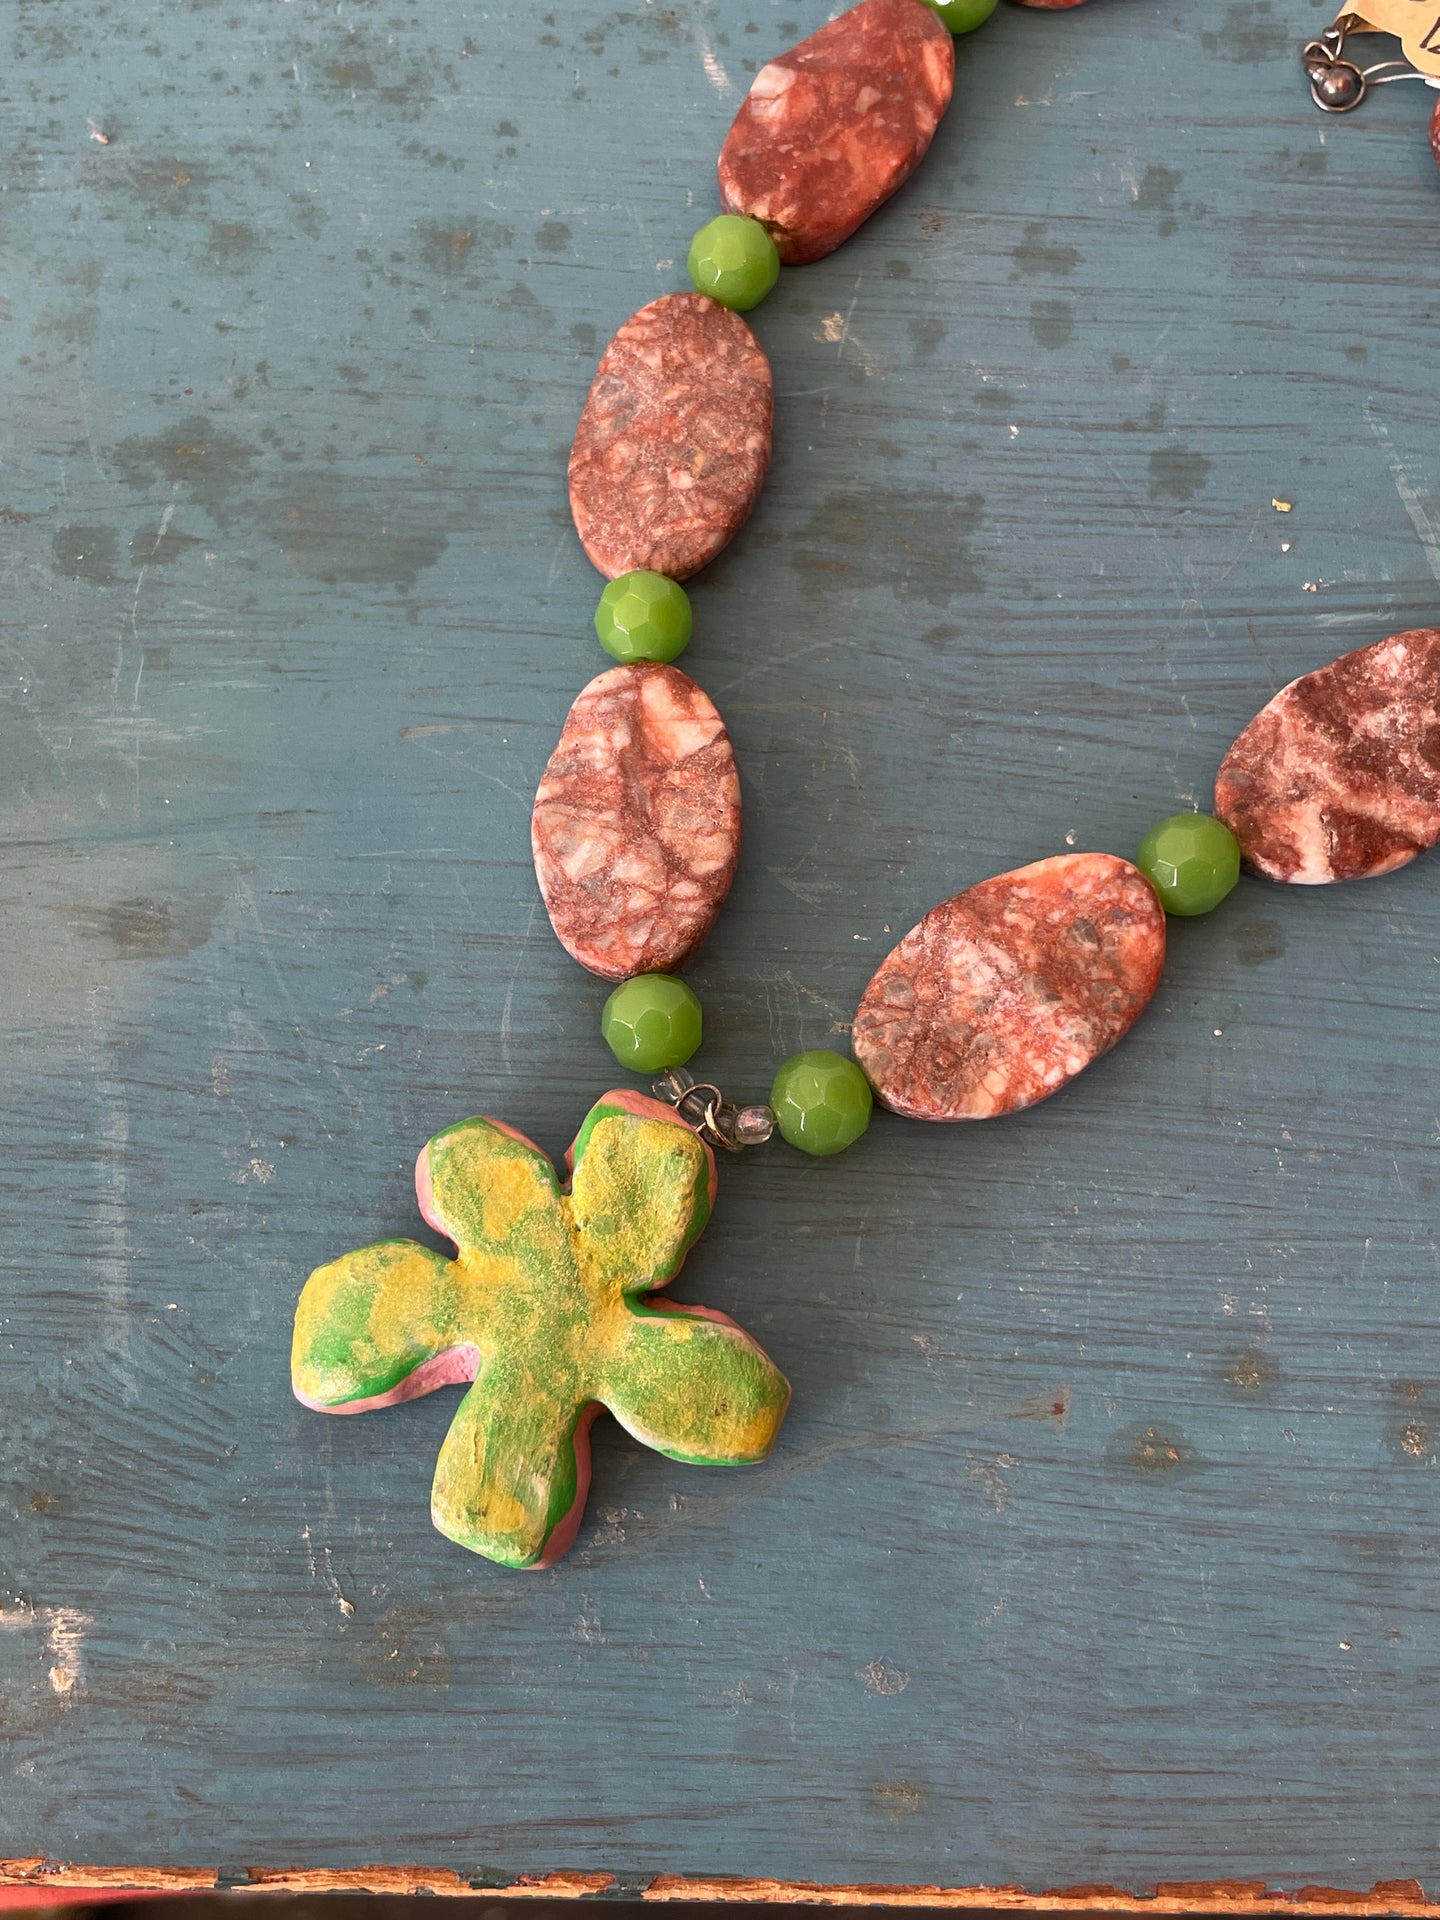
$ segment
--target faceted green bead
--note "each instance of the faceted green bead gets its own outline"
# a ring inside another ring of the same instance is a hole
[[[672,662],[684,651],[692,634],[692,610],[687,594],[678,583],[661,574],[640,569],[619,576],[605,587],[595,613],[595,628],[602,647],[618,662]]]
[[[873,1097],[866,1076],[855,1062],[831,1050],[813,1050],[793,1055],[778,1069],[770,1098],[782,1136],[792,1145],[815,1156],[836,1154],[856,1142],[869,1126]]]
[[[1222,822],[1208,815],[1189,813],[1166,818],[1151,829],[1139,846],[1135,863],[1156,891],[1163,907],[1171,915],[1186,917],[1204,914],[1219,904],[1233,889],[1239,877],[1241,854],[1236,838]]]
[[[688,268],[694,288],[724,306],[744,312],[756,306],[774,288],[780,269],[778,250],[766,229],[758,221],[743,215],[723,214],[710,221],[695,234],[689,251]]]
[[[601,1022],[602,1034],[618,1062],[629,1069],[647,1073],[682,1066],[693,1056],[702,1041],[703,1013],[697,997],[681,979],[653,972],[635,976],[616,987],[605,1004]]]
[[[999,0],[927,0],[949,31],[955,35],[967,33],[981,26],[996,9]]]

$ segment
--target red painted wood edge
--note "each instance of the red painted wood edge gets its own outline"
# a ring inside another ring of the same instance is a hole
[[[40,1888],[8,1887],[0,1886],[0,1912],[16,1911],[26,1908],[74,1906],[83,1902],[86,1906],[135,1898],[135,1891],[130,1889],[114,1889],[88,1892],[72,1890],[48,1891]],[[175,1897],[168,1893],[156,1893],[153,1897]]]
[[[645,1900],[724,1900],[846,1906],[915,1906],[1053,1913],[1115,1912],[1161,1914],[1266,1915],[1346,1914],[1431,1920],[1440,1915],[1440,1903],[1427,1901],[1421,1884],[1414,1880],[1378,1881],[1369,1893],[1306,1885],[1291,1893],[1271,1889],[1263,1882],[1158,1883],[1152,1894],[1141,1894],[1109,1885],[1080,1885],[1033,1893],[1017,1886],[952,1888],[929,1885],[822,1885],[814,1883],[742,1879],[732,1880],[659,1876],[641,1894]]]
[[[1059,1913],[1114,1912],[1159,1914],[1333,1916],[1338,1913],[1401,1920],[1440,1920],[1440,1904],[1429,1900],[1416,1879],[1380,1880],[1368,1892],[1305,1884],[1292,1892],[1272,1889],[1263,1881],[1161,1882],[1147,1895],[1105,1884],[1085,1884],[1033,1893],[1019,1887],[853,1884],[661,1875],[641,1892],[646,1901],[721,1901],[838,1906],[925,1907]],[[300,1892],[356,1891],[464,1896],[479,1892],[490,1898],[583,1897],[604,1893],[616,1884],[613,1875],[601,1872],[524,1873],[504,1887],[480,1887],[449,1869],[378,1866],[354,1869],[249,1869],[251,1887]],[[22,1906],[71,1904],[135,1892],[164,1894],[217,1888],[217,1870],[60,1864],[37,1856],[0,1861],[0,1910]]]

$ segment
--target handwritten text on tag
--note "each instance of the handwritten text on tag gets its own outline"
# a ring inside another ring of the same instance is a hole
[[[1440,78],[1440,0],[1364,0],[1362,25],[1372,30],[1393,34],[1401,39],[1405,55],[1414,67],[1428,75]]]

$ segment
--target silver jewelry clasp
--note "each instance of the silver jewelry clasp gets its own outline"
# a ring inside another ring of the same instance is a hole
[[[1345,43],[1349,33],[1370,31],[1362,17],[1352,12],[1342,13],[1321,35],[1305,44],[1301,57],[1315,105],[1327,113],[1347,113],[1359,106],[1371,86],[1411,79],[1426,81],[1428,77],[1401,59],[1386,60],[1364,69],[1345,56]]]
[[[766,1143],[774,1132],[775,1114],[768,1105],[754,1104],[738,1108],[725,1100],[717,1086],[697,1081],[685,1068],[673,1068],[651,1086],[655,1096],[674,1106],[680,1119],[708,1144],[733,1152]]]

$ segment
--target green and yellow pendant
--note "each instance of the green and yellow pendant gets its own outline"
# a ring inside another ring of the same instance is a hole
[[[769,1454],[789,1402],[790,1385],[760,1347],[726,1316],[704,1308],[671,1306],[652,1296],[674,1278],[710,1215],[716,1188],[714,1152],[674,1110],[642,1095],[614,1090],[592,1106],[566,1159],[571,1178],[563,1184],[549,1157],[512,1127],[480,1117],[459,1122],[430,1140],[417,1159],[419,1211],[458,1249],[453,1260],[413,1241],[389,1240],[352,1252],[312,1273],[298,1304],[291,1357],[295,1396],[319,1412],[356,1413],[396,1404],[449,1384],[471,1381],[439,1454],[432,1491],[433,1524],[456,1543],[509,1567],[552,1565],[575,1540],[589,1487],[589,1426],[603,1408],[644,1444],[674,1459],[698,1465],[740,1466]]]

